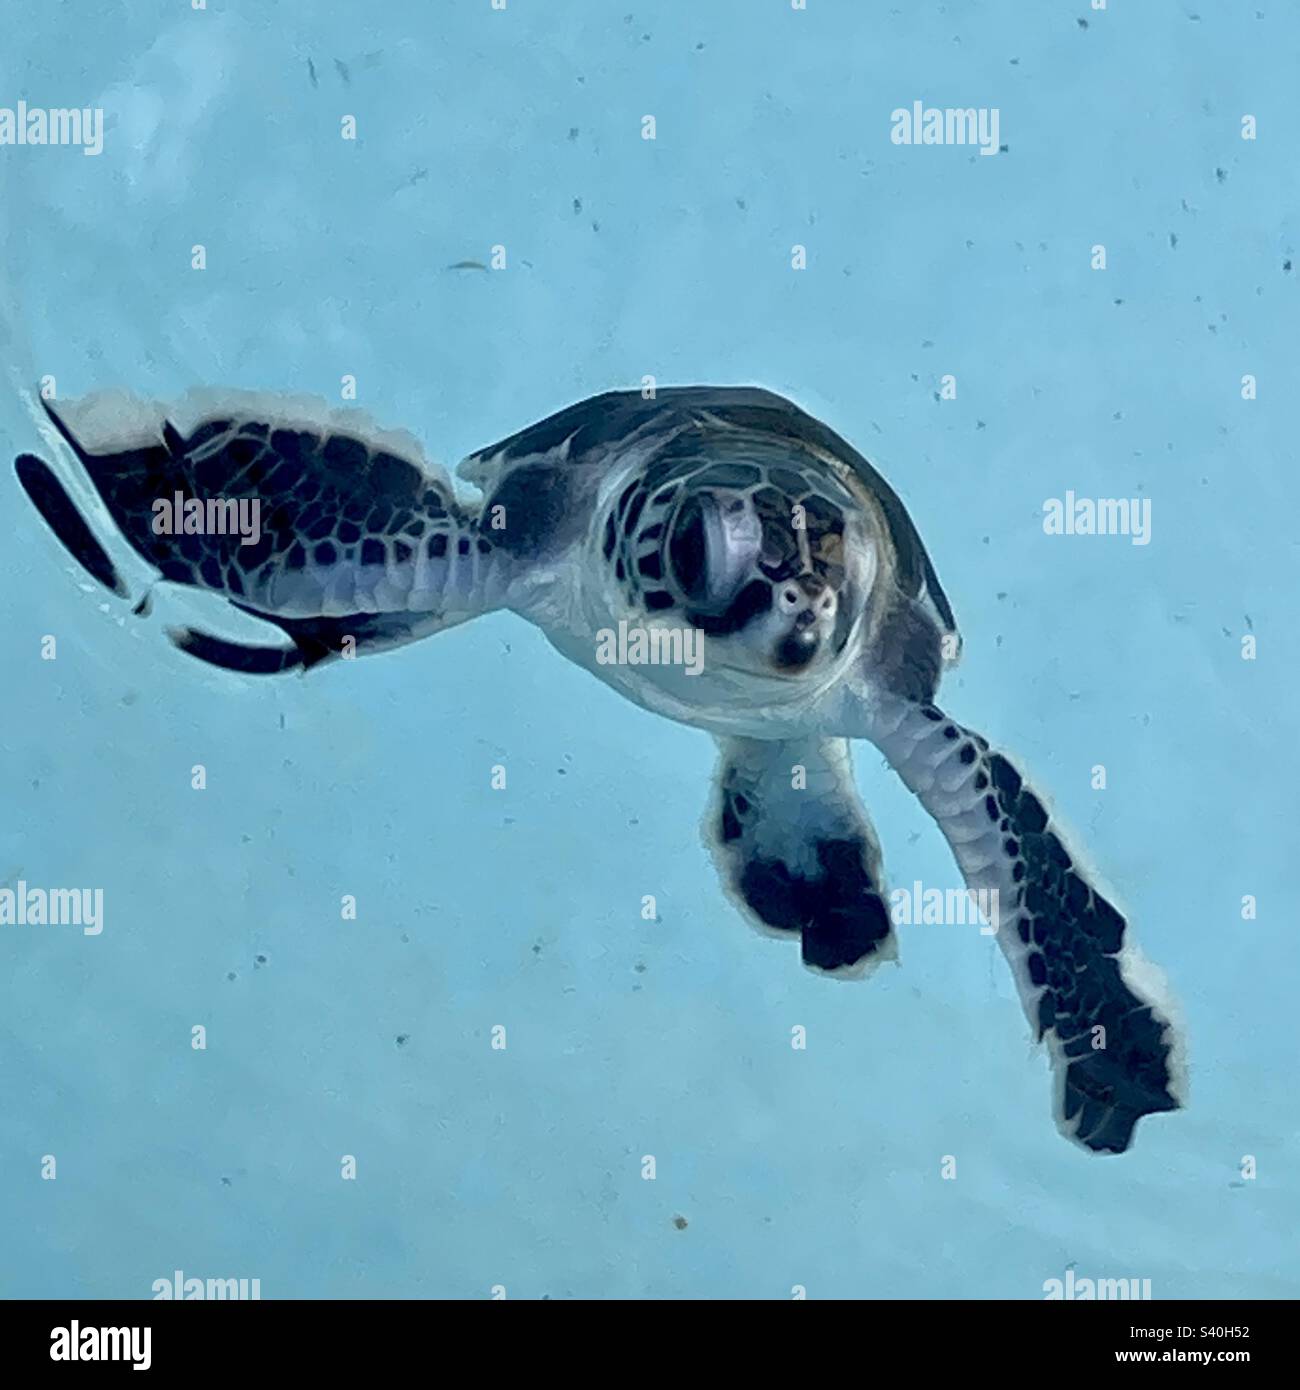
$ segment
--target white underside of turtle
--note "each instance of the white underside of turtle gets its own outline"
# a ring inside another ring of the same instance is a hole
[[[289,640],[257,647],[191,629],[170,633],[178,647],[212,664],[247,675],[273,674],[403,645],[491,611],[510,610],[538,626],[562,654],[644,708],[715,735],[721,751],[704,831],[728,895],[760,931],[798,941],[805,965],[827,974],[860,977],[897,953],[878,841],[851,772],[850,740],[867,739],[880,750],[946,835],[969,890],[999,904],[997,932],[1034,1035],[1046,1043],[1053,1061],[1057,1126],[1092,1152],[1124,1152],[1140,1117],[1185,1103],[1182,1040],[1159,975],[1136,954],[1128,924],[1012,760],[935,704],[940,677],[961,649],[951,608],[903,503],[874,468],[845,441],[787,400],[757,387],[687,387],[594,396],[469,457],[457,471],[482,494],[468,502],[408,435],[377,431],[360,413],[268,396],[205,392],[169,409],[114,394],[45,407],[50,445],[69,448],[120,535],[164,580],[207,591],[278,628]],[[25,454],[15,464],[24,488],[60,540],[95,578],[126,597],[120,573],[49,464]],[[193,527],[159,500],[195,502]]]

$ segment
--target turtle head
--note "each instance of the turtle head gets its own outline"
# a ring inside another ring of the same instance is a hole
[[[704,489],[689,493],[676,511],[667,539],[668,567],[688,620],[709,637],[710,661],[766,676],[799,677],[821,672],[841,655],[855,622],[864,586],[862,556],[847,566],[843,554],[844,520],[796,507],[769,488],[740,494]]]

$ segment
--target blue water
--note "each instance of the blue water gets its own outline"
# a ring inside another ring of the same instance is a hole
[[[1191,1050],[1191,1108],[1144,1121],[1125,1156],[1089,1157],[1055,1133],[1048,1077],[993,941],[966,927],[904,927],[901,965],[849,986],[804,973],[793,946],[757,937],[725,900],[698,832],[715,753],[709,738],[637,710],[553,653],[538,632],[500,614],[396,653],[263,683],[210,671],[171,649],[162,629],[202,610],[163,589],[143,622],[76,571],[3,469],[0,882],[103,887],[104,931],[0,926],[0,1294],[147,1297],[161,1276],[258,1277],[263,1296],[649,1297],[1042,1297],[1045,1279],[1149,1277],[1155,1298],[1298,1294],[1295,680],[1297,231],[1294,170],[1300,13],[1280,0],[947,4],[527,0],[328,5],[75,0],[6,27],[0,104],[102,106],[105,150],[0,147],[0,443],[53,456],[18,392],[53,374],[60,399],[115,385],[166,401],[198,383],[338,396],[344,373],[380,423],[412,429],[446,465],[587,393],[640,383],[755,382],[789,394],[868,454],[905,498],[953,602],[967,643],[943,703],[1028,765],[1121,899],[1181,1003]],[[859,744],[858,773],[895,884],[959,882],[942,836],[873,750]],[[913,103],[998,107],[1004,153],[891,144],[889,113]],[[1152,543],[1044,535],[1041,504],[1065,494],[1152,499]],[[501,245],[504,270],[450,270]]]

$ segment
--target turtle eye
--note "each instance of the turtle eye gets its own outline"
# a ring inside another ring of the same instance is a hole
[[[742,497],[721,497],[709,490],[689,494],[682,503],[673,522],[668,551],[673,575],[684,597],[701,612],[719,613],[727,608],[753,570],[761,548],[763,530],[757,516]]]

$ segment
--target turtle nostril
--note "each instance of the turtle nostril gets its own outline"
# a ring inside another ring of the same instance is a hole
[[[793,604],[799,602],[799,594],[794,588],[787,588],[783,594],[783,598],[786,603]]]

